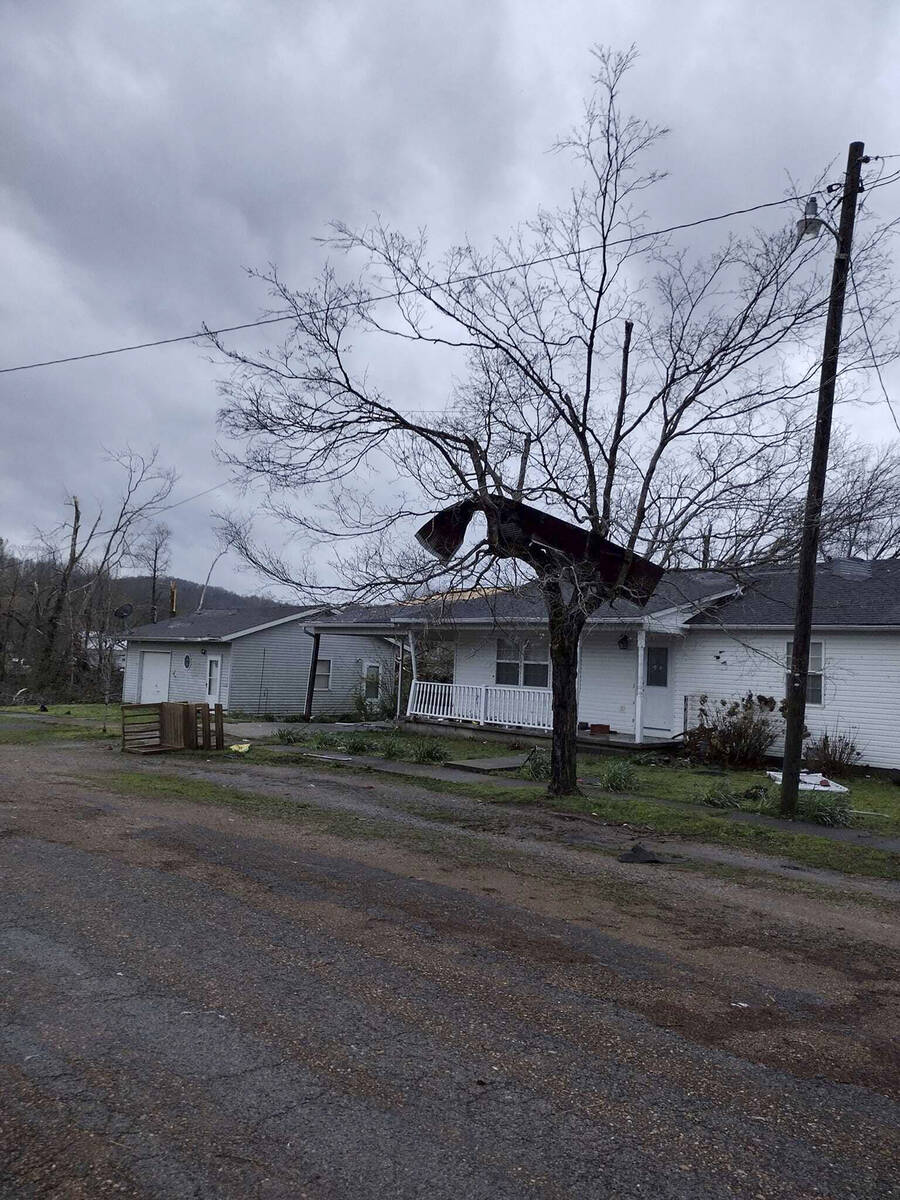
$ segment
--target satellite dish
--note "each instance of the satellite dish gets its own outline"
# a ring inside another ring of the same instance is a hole
[[[127,603],[114,610],[114,616],[119,619],[125,619],[131,615],[134,610],[134,605]]]

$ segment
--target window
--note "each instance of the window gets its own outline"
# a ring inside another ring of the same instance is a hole
[[[325,658],[319,658],[317,661],[314,682],[314,690],[330,690],[331,659]]]
[[[668,647],[662,646],[648,646],[646,650],[646,686],[668,687]]]
[[[370,663],[365,666],[364,685],[364,696],[367,701],[372,700],[378,700],[380,696],[380,680],[381,668],[379,664],[375,663]]]
[[[520,686],[520,650],[517,643],[501,638],[497,642],[497,651],[495,677],[495,683],[499,685]]]
[[[500,638],[497,642],[497,652],[495,672],[495,684],[502,686],[519,686],[545,688],[549,686],[549,644],[547,639],[533,639],[521,642]]]
[[[218,702],[219,694],[220,660],[218,657],[209,657],[207,663],[207,698]]]
[[[819,706],[824,705],[824,641],[811,641],[810,648],[806,698],[807,704]],[[793,642],[789,640],[786,644],[786,693],[789,689],[790,681],[790,672],[793,650]]]
[[[549,683],[549,644],[546,639],[526,641],[523,648],[523,686],[546,688]]]

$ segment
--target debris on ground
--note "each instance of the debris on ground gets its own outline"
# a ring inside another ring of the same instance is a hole
[[[618,861],[623,862],[648,863],[664,863],[666,860],[658,856],[652,851],[648,849],[638,842],[633,844],[630,850],[619,856]]]
[[[817,772],[800,772],[798,789],[806,791],[827,791],[837,794],[848,793],[849,789]],[[778,784],[782,784],[782,771],[767,771],[767,775]]]

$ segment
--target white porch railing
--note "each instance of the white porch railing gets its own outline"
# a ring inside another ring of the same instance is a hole
[[[469,721],[481,724],[497,724],[548,730],[552,728],[551,689],[443,683],[415,679],[411,686],[407,715],[450,720]]]

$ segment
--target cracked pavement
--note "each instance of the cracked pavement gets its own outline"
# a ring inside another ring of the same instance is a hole
[[[216,805],[124,795],[104,787],[103,774],[123,769],[122,760],[100,747],[20,747],[0,749],[0,1004],[3,1102],[0,1106],[0,1197],[14,1197],[457,1198],[900,1197],[900,1079],[897,1049],[900,942],[891,887],[824,891],[732,881],[675,865],[648,869],[573,845],[522,814],[477,828],[475,805],[325,770],[230,772],[193,763],[128,761],[128,769],[257,786],[302,798],[296,821],[247,816]],[[348,831],[316,827],[316,814],[353,811]],[[469,821],[463,829],[441,816],[440,805]],[[426,846],[423,826],[441,835]]]

